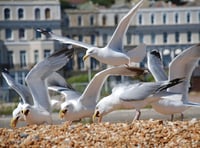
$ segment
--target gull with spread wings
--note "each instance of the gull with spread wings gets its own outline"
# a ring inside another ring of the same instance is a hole
[[[72,55],[73,51],[74,50],[68,50],[65,49],[57,51],[50,56],[42,61],[38,63],[32,68],[28,74],[25,79],[27,86],[29,90],[28,92],[30,93],[33,100],[33,105],[26,102],[22,107],[23,112],[24,116],[25,119],[28,124],[41,124],[46,123],[50,124],[52,123],[51,110],[52,112],[51,104],[46,81],[47,77],[64,66]]]
[[[144,73],[144,70],[139,68],[129,67],[122,65],[123,66],[112,67],[104,70],[96,74],[89,83],[83,93],[81,94],[72,89],[60,87],[49,87],[48,89],[54,90],[59,92],[63,94],[66,98],[65,102],[61,104],[61,109],[59,114],[61,118],[63,118],[68,121],[70,122],[79,120],[86,117],[92,117],[96,105],[100,95],[101,89],[107,77],[113,75],[135,76],[136,76],[140,75]]]
[[[121,20],[111,38],[111,39],[105,47],[101,48],[82,42],[71,39],[66,37],[62,37],[54,34],[53,33],[43,29],[38,29],[36,30],[44,34],[49,38],[60,41],[60,42],[74,45],[82,47],[86,49],[87,49],[85,56],[83,57],[84,61],[88,57],[90,56],[105,64],[116,66],[123,65],[123,64],[130,65],[131,62],[138,62],[142,61],[146,54],[146,46],[145,44],[141,44],[134,49],[127,52],[124,51],[123,44],[123,38],[126,33],[129,26],[133,17],[142,4],[144,0],[142,0],[136,4]]]
[[[169,96],[161,97],[161,99],[157,102],[155,102],[151,104],[154,109],[158,112],[162,114],[169,115],[171,115],[171,120],[173,120],[173,115],[179,113],[181,113],[181,120],[183,120],[183,112],[190,107],[200,107],[200,103],[197,103],[189,101],[188,97],[188,93],[190,85],[190,81],[192,74],[194,70],[197,65],[200,58],[200,44],[197,44],[185,50],[173,59],[169,65],[169,71],[168,78],[163,68],[159,52],[157,51],[153,51],[147,54],[148,58],[148,68],[156,81],[171,80],[177,77],[183,77],[185,78],[184,82],[168,89],[167,92]]]

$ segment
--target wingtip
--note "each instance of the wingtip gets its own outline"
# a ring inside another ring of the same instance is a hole
[[[51,32],[43,28],[37,28],[36,31],[41,33],[45,35],[47,38],[51,37]]]
[[[149,53],[155,56],[160,59],[161,59],[161,55],[160,55],[159,51],[155,50],[153,50]]]
[[[1,71],[2,73],[6,73],[9,74],[9,72],[7,68],[3,68]]]

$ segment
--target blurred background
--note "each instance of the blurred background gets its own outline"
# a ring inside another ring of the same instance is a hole
[[[117,25],[121,19],[139,0],[49,0],[0,0],[0,66],[1,70],[7,68],[11,76],[18,82],[25,84],[24,79],[31,68],[38,62],[47,57],[53,52],[67,46],[59,42],[48,39],[35,30],[38,28],[44,28],[59,35],[65,36],[101,47],[105,46],[110,39]],[[124,37],[124,49],[129,50],[134,48],[141,43],[147,44],[147,52],[156,49],[161,53],[162,58],[166,71],[168,70],[168,65],[172,59],[184,50],[189,47],[200,42],[200,1],[196,0],[145,0],[144,4],[134,17],[126,35]],[[85,53],[85,49],[75,46],[75,52],[73,57],[66,66],[59,71],[74,88],[82,92],[94,74],[108,67],[108,65],[102,64],[91,57],[86,63],[82,59]],[[1,108],[0,115],[5,114],[11,114],[10,110],[14,108],[19,100],[19,96],[11,89],[8,86],[0,74],[0,98]],[[142,80],[145,81],[153,81],[151,74],[135,79],[128,77],[110,77],[106,82],[101,95],[109,94],[113,86],[118,83],[124,81],[134,82]],[[195,92],[200,92],[200,68],[198,64],[191,79],[191,90]],[[146,58],[140,63],[132,63],[137,67],[146,68]]]

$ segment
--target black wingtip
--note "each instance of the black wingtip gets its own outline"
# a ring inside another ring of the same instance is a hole
[[[48,56],[50,57],[48,58],[58,56],[64,54],[70,58],[73,56],[74,51],[73,47],[72,49],[64,48],[63,49],[55,51],[52,55]]]
[[[51,36],[51,33],[53,33],[43,28],[37,28],[36,31],[42,33],[43,34],[48,38],[52,37]]]
[[[155,56],[160,59],[161,59],[161,55],[160,54],[157,50],[154,50],[149,53]]]
[[[9,74],[9,72],[7,68],[3,68],[1,71],[1,72]]]

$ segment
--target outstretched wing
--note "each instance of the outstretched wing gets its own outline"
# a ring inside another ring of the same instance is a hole
[[[164,70],[162,60],[161,62],[161,57],[159,52],[154,50],[150,52],[147,55],[147,65],[149,70],[153,76],[156,81],[163,81],[168,80],[168,78]]]
[[[188,97],[188,90],[190,85],[190,81],[192,73],[197,65],[198,62],[200,58],[200,44],[197,44],[185,50],[180,54],[174,58],[174,60],[170,63],[169,68],[169,79],[171,80],[178,77],[185,77],[185,81],[184,82],[169,89],[170,92],[183,93],[183,102],[188,101],[186,100]]]
[[[62,49],[64,50],[60,50],[54,53],[50,56],[37,64],[32,68],[26,77],[26,81],[29,88],[33,97],[34,105],[45,109],[50,112],[51,110],[51,105],[48,92],[46,83],[45,81],[48,76],[54,72],[58,70],[64,66],[72,55],[73,51],[74,50],[70,50]]]
[[[108,47],[111,49],[118,50],[120,51],[123,50],[123,38],[125,34],[126,33],[128,28],[131,21],[131,20],[135,14],[136,12],[142,4],[144,0],[142,0],[136,4],[121,20],[118,25],[113,35],[112,36],[112,37],[107,46]]]
[[[29,90],[26,86],[21,84],[17,82],[15,82],[15,81],[8,73],[4,72],[2,72],[2,76],[3,76],[7,83],[11,88],[15,90],[22,99],[23,104],[24,103],[31,104],[31,105],[33,104],[33,100],[31,94]]]
[[[96,105],[96,103],[100,95],[100,92],[104,82],[108,76],[113,75],[117,75],[132,76],[136,76],[140,75],[144,73],[144,70],[139,68],[130,67],[122,66],[117,66],[119,67],[115,67],[109,68],[100,72],[95,75],[87,86],[85,90],[80,98],[80,101],[87,106],[92,106]]]
[[[93,47],[92,45],[82,42],[71,39],[70,38],[57,35],[52,32],[48,31],[47,30],[38,28],[37,31],[42,33],[43,34],[48,38],[59,41],[63,43],[70,44],[82,47],[86,49],[91,48],[89,47]]]

